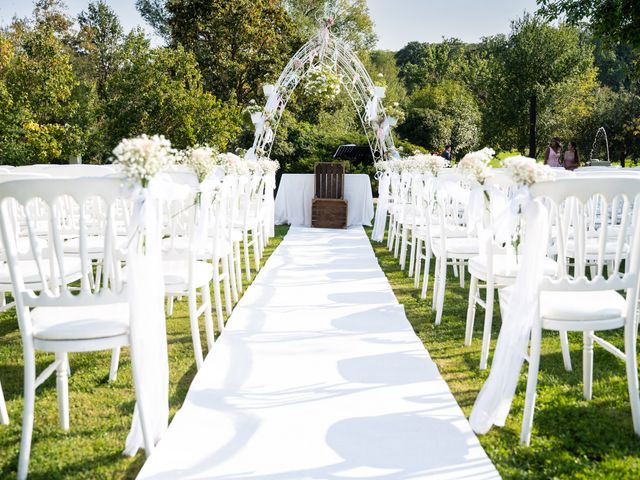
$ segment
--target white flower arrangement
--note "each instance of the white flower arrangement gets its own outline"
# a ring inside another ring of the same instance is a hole
[[[276,160],[272,160],[265,157],[260,157],[257,162],[260,167],[264,175],[275,174],[280,168],[280,163]]]
[[[398,160],[394,159],[391,159],[387,160],[380,160],[376,162],[375,163],[375,167],[377,171],[384,173],[393,173],[395,170],[395,165]]]
[[[460,162],[459,161],[458,168],[462,171],[463,175],[476,181],[481,185],[484,185],[486,179],[492,175],[492,169],[490,163],[496,152],[490,148],[484,148],[484,149],[466,154]]]
[[[391,159],[378,161],[375,165],[377,170],[384,173],[401,173],[406,172],[410,173],[438,175],[439,171],[447,166],[447,161],[442,157],[436,155],[424,154],[417,152],[412,156],[401,159]]]
[[[515,182],[523,186],[530,186],[538,182],[551,180],[555,179],[555,174],[549,166],[537,163],[535,159],[523,156],[514,156],[503,160],[503,166],[509,170]]]
[[[237,155],[230,152],[218,154],[217,158],[218,164],[224,167],[225,174],[230,175],[242,176],[250,174],[250,170],[247,162]]]
[[[200,183],[214,170],[217,168],[218,164],[217,150],[211,147],[205,145],[203,146],[196,146],[188,149],[182,152],[177,163],[189,166],[194,170]]]
[[[303,90],[306,95],[320,98],[324,101],[332,101],[338,96],[341,91],[342,75],[338,74],[334,69],[326,65],[317,65],[309,70],[304,85]]]
[[[423,174],[428,173],[434,176],[434,177],[438,175],[439,171],[447,166],[447,161],[442,157],[437,155],[417,153],[407,159],[411,164],[408,169],[413,172]]]
[[[263,171],[262,167],[257,160],[253,159],[246,159],[245,157],[244,162],[245,162],[250,174],[253,175],[257,176],[261,176],[263,175]]]
[[[161,135],[154,135],[150,137],[145,134],[141,136],[129,139],[124,139],[117,145],[113,151],[114,159],[113,164],[119,166],[124,175],[133,183],[137,183],[146,188],[151,180],[156,174],[172,165],[175,161],[176,151],[172,149],[170,141]]]

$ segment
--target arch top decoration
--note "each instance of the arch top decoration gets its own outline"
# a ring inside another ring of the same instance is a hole
[[[270,157],[278,126],[288,102],[293,92],[305,79],[310,72],[319,67],[328,67],[341,75],[341,85],[349,96],[356,110],[367,138],[374,162],[391,158],[400,158],[395,147],[391,130],[397,122],[395,118],[386,115],[382,100],[385,95],[385,87],[376,86],[358,56],[347,43],[331,33],[330,28],[333,23],[331,17],[321,21],[321,27],[317,35],[313,36],[290,60],[274,85],[264,85],[263,89],[266,99],[266,103],[262,111],[252,113],[251,118],[255,128],[254,146],[247,152],[246,158]]]

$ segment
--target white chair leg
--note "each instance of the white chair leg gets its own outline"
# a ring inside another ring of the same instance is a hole
[[[174,297],[173,295],[169,295],[167,301],[167,316],[171,316],[173,315],[174,301]]]
[[[466,323],[465,337],[464,346],[471,346],[472,340],[474,326],[476,310],[476,298],[478,294],[478,280],[475,276],[471,275],[468,299],[468,305]]]
[[[432,305],[432,311],[437,311],[437,306],[438,290],[440,286],[440,279],[441,269],[440,265],[443,261],[446,262],[446,259],[440,257],[436,257],[434,272],[433,290]]]
[[[0,424],[7,425],[9,424],[9,418],[4,396],[1,384],[0,382]]]
[[[236,275],[236,283],[238,292],[240,293],[243,291],[242,274],[241,260],[240,243],[238,242],[234,242],[234,256]]]
[[[17,478],[23,480],[27,479],[33,429],[35,396],[35,381],[36,377],[35,366],[35,358],[32,353],[31,358],[25,358],[24,385],[24,400],[21,438]]]
[[[102,274],[102,261],[97,261],[95,277],[95,288],[96,290],[100,290],[101,286]]]
[[[460,283],[460,287],[463,288],[465,287],[465,268],[464,261],[461,260],[459,264],[459,268],[460,278],[459,277]]]
[[[67,355],[66,353],[56,353],[55,355],[58,365],[56,368],[56,382],[59,413],[59,420],[61,428],[67,432],[69,429],[69,412],[68,389]]]
[[[225,302],[226,311],[227,315],[231,315],[233,306],[232,303],[231,287],[230,272],[234,270],[229,266],[229,258],[228,256],[221,259],[223,271],[223,283]]]
[[[408,229],[406,225],[403,225],[402,230],[401,237],[400,256],[399,260],[400,264],[400,269],[404,271],[405,270],[408,242]]]
[[[261,259],[260,252],[260,236],[256,237],[256,232],[254,231],[252,236],[253,242],[253,248],[254,260],[255,270],[257,273],[260,269],[260,263]]]
[[[572,365],[571,361],[569,345],[568,336],[566,331],[561,331],[559,332],[561,344],[561,348],[565,370],[569,372],[572,371]]]
[[[229,281],[231,289],[232,297],[232,302],[238,302],[239,299],[238,288],[236,277],[236,270],[234,264],[234,259],[232,254],[227,255],[225,260],[228,266],[229,276]]]
[[[221,333],[224,328],[224,320],[222,303],[220,287],[221,282],[218,270],[219,266],[214,264],[213,283],[214,299],[218,328]]]
[[[480,369],[485,370],[488,365],[492,328],[493,312],[494,304],[495,288],[493,283],[488,283],[486,287],[485,315],[483,333],[481,354],[480,361]]]
[[[629,322],[625,327],[625,345],[626,367],[628,388],[632,413],[632,419],[635,433],[640,437],[640,403],[638,377],[638,370],[636,350],[637,332],[637,327],[635,322]]]
[[[425,262],[423,278],[423,282],[421,294],[421,299],[426,299],[427,297],[428,285],[430,272],[431,254],[429,250],[428,243],[425,246]]]
[[[410,249],[409,266],[409,270],[408,274],[410,278],[411,277],[415,274],[414,273],[416,254],[416,240],[415,235],[412,234],[411,244]]]
[[[401,227],[399,223],[396,223],[396,228],[394,242],[394,258],[398,259],[400,250],[400,245],[402,240],[400,231]]]
[[[593,333],[592,331],[585,331],[583,334],[583,395],[586,400],[592,400],[593,364],[594,342],[592,337]]]
[[[190,325],[195,359],[197,370],[199,370],[203,363],[203,354],[200,336],[199,325],[197,313],[197,307],[196,294],[195,290],[189,292],[188,299]]]
[[[249,246],[248,233],[245,231],[243,238],[243,243],[246,277],[247,281],[250,282],[251,280],[251,270],[250,259]]]
[[[214,327],[213,323],[212,312],[211,296],[210,292],[211,286],[211,281],[201,288],[201,293],[202,303],[204,307],[204,318],[208,352],[210,352],[213,347],[215,339]],[[218,293],[219,291],[219,283],[218,285]],[[224,326],[222,319],[222,326]]]
[[[421,251],[422,247],[422,242],[419,238],[415,240],[415,244],[413,248],[414,251],[412,253],[414,261],[413,273],[414,279],[414,288],[419,289],[420,287],[420,279],[422,260],[422,255]]]
[[[447,264],[445,260],[441,261],[440,269],[439,282],[437,304],[435,325],[439,325],[441,324],[444,306],[444,302],[446,283],[446,274]]]
[[[527,386],[520,441],[521,445],[529,445],[530,443],[536,397],[537,381],[538,376],[542,333],[540,326],[537,321],[532,330],[531,337],[531,343],[529,359],[529,365],[527,381]]]
[[[109,381],[112,382],[117,379],[118,368],[119,366],[120,348],[118,347],[113,349],[112,350],[111,362],[110,366]]]

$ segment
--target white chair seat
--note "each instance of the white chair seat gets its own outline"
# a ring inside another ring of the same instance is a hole
[[[185,255],[186,255],[188,240],[184,238],[173,239],[165,238],[163,241],[163,248],[167,249],[172,248],[179,251],[185,251]],[[198,253],[198,259],[211,259],[213,256],[213,246],[214,238],[207,238],[204,242],[203,248]],[[224,257],[230,254],[231,250],[231,245],[225,241],[217,247],[218,258]],[[241,234],[239,240],[242,240]]]
[[[20,267],[25,285],[33,289],[35,285],[41,285],[41,279],[38,270],[37,263],[33,260],[20,260]],[[79,258],[71,257],[65,257],[65,267],[66,279],[68,283],[77,280],[81,278],[81,262]],[[2,263],[0,266],[0,284],[5,285],[11,285],[11,279],[8,264]],[[43,266],[47,280],[50,278],[49,270],[50,265],[46,260]]]
[[[479,252],[479,248],[478,239],[473,237],[457,237],[455,238],[447,238],[446,245],[447,253],[454,256],[459,255],[477,255]],[[432,246],[435,254],[440,255],[440,245],[438,241],[433,241]]]
[[[512,283],[515,279],[520,267],[521,263],[517,263],[515,255],[497,254],[493,254],[493,274],[497,284]],[[487,277],[487,270],[488,260],[486,256],[477,256],[470,259],[468,270],[472,275],[481,280],[486,281]],[[545,275],[553,275],[557,269],[557,262],[545,256],[543,270]]]
[[[585,242],[585,252],[588,257],[597,256],[600,249],[599,246],[599,238],[588,238]],[[607,241],[605,244],[604,254],[606,259],[607,258],[615,256],[617,249],[617,241]],[[574,240],[568,240],[566,250],[568,256],[573,258],[576,247]],[[629,245],[625,244],[622,251],[624,254],[628,253]]]
[[[234,224],[234,228],[240,229],[244,229],[245,227],[250,230],[255,229],[259,225],[260,221],[259,217],[258,217],[254,215],[250,215],[246,220],[246,222],[238,221],[237,220]]]
[[[43,340],[71,340],[94,339],[112,337],[129,334],[129,305],[125,303],[116,303],[115,304],[84,306],[56,307],[38,307],[32,310],[31,315],[34,337]]]
[[[186,289],[188,284],[189,272],[187,262],[171,260],[167,261],[163,261],[163,273],[165,286],[169,289],[175,289],[175,287]],[[194,264],[194,285],[198,288],[208,283],[213,277],[213,267],[210,263],[202,261],[196,261]]]
[[[96,235],[87,236],[86,246],[89,257],[95,259],[102,258],[105,242],[104,237]],[[67,240],[64,243],[64,253],[80,253],[79,237],[75,237]],[[120,235],[115,237],[116,248],[123,256],[128,244],[128,237]]]
[[[623,296],[617,292],[612,290],[582,291],[578,292],[556,291],[545,291],[541,292],[540,302],[541,316],[544,319],[570,321],[591,321],[613,319],[624,317],[626,308],[626,302]]]
[[[448,225],[447,230],[447,237],[450,238],[467,237],[467,226],[457,226],[453,227]],[[431,236],[435,238],[439,238],[442,234],[442,230],[441,226],[433,223],[430,227],[430,232]]]

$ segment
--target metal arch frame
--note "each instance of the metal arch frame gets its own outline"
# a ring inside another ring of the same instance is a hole
[[[312,68],[322,65],[332,66],[342,77],[342,86],[349,96],[356,110],[369,144],[374,161],[385,159],[396,150],[391,132],[382,133],[382,122],[387,118],[381,98],[373,96],[375,85],[363,64],[351,47],[325,29],[311,39],[295,53],[282,72],[273,88],[273,95],[277,95],[277,104],[270,113],[263,112],[262,126],[256,130],[252,151],[259,156],[270,157],[280,121],[293,92],[304,79]],[[370,101],[377,102],[377,118],[368,121],[367,110]]]

